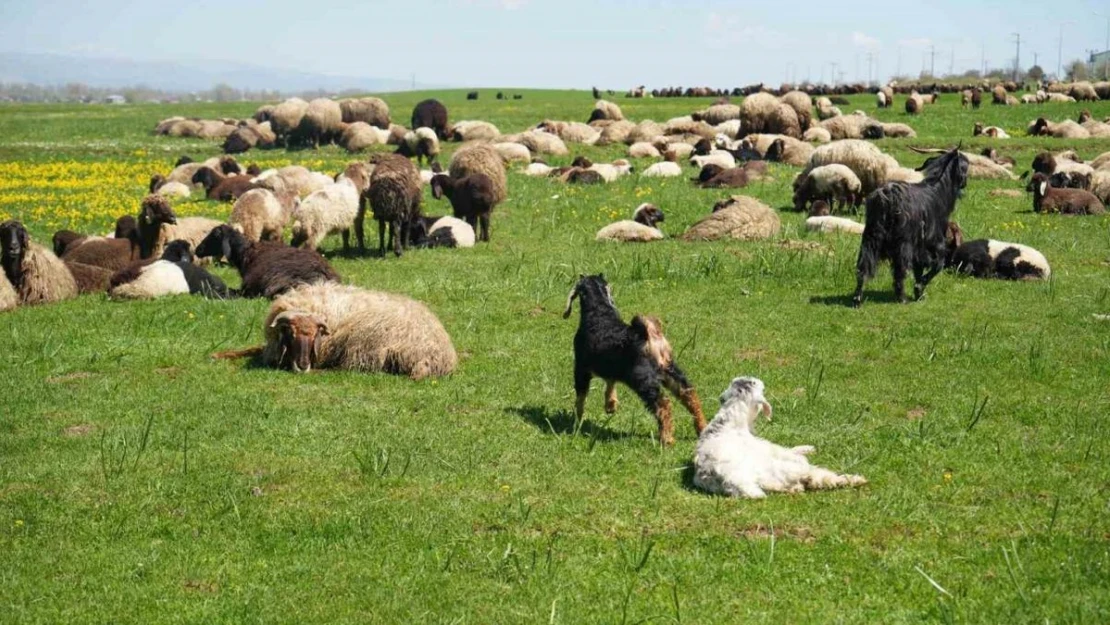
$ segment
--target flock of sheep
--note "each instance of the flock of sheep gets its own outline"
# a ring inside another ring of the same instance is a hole
[[[324,368],[394,373],[416,379],[450,374],[459,362],[449,334],[432,311],[412,298],[347,285],[318,249],[328,236],[339,234],[347,251],[351,230],[364,253],[367,210],[378,223],[378,253],[401,255],[408,247],[469,247],[490,239],[490,215],[508,196],[507,168],[517,163],[523,175],[548,177],[564,184],[606,184],[637,173],[631,159],[658,159],[639,176],[682,177],[686,165],[699,169],[693,183],[706,188],[742,188],[766,175],[768,161],[796,167],[793,209],[808,212],[807,230],[861,235],[854,305],[862,304],[862,287],[880,261],[892,262],[896,297],[905,301],[903,282],[912,270],[916,298],[945,266],[980,277],[1044,279],[1052,273],[1044,255],[1025,245],[982,239],[968,241],[951,217],[968,178],[1016,179],[1013,162],[992,149],[978,155],[954,150],[923,150],[932,156],[920,169],[906,167],[868,140],[886,136],[915,137],[911,126],[880,122],[861,111],[844,114],[830,96],[788,90],[751,92],[738,105],[725,100],[667,122],[626,120],[618,104],[599,99],[585,122],[546,120],[520,133],[504,134],[488,121],[450,121],[444,104],[428,99],[414,108],[409,129],[391,122],[388,106],[378,98],[291,100],[261,108],[248,120],[167,119],[156,125],[156,134],[222,139],[225,154],[198,163],[184,157],[169,171],[155,173],[135,215],[121,215],[112,234],[98,235],[58,231],[51,250],[35,242],[18,220],[0,223],[0,310],[102,292],[117,300],[190,293],[212,298],[263,297],[273,301],[263,322],[265,345],[217,354],[219,358],[257,357],[264,365],[301,372]],[[606,380],[605,411],[616,410],[616,382],[629,386],[658,420],[662,444],[674,443],[668,391],[692,413],[699,435],[695,483],[712,492],[757,498],[765,493],[865,484],[862,477],[839,475],[807,463],[812,447],[781,448],[754,436],[752,428],[759,414],[772,414],[759,380],[738,377],[724,392],[720,413],[707,425],[696,391],[674,360],[659,319],[637,315],[629,325],[622,320],[603,276],[582,276],[568,298],[566,316],[577,298],[582,315],[574,342],[577,415],[581,419],[591,377]],[[1028,186],[1035,212],[1099,215],[1110,198],[1110,152],[1085,163],[1072,151],[1037,154]],[[778,212],[753,197],[733,194],[681,235],[684,241],[768,239],[781,232]],[[268,170],[241,166],[232,154],[280,146],[317,146],[333,142],[352,152],[389,145],[331,175],[292,165]],[[643,203],[626,219],[599,230],[598,241],[649,242],[664,239],[662,209]],[[175,215],[171,201],[197,193],[234,204],[228,221]],[[1110,136],[1110,124],[1089,118],[1073,122],[1033,121],[1029,133],[1063,137]],[[598,164],[579,156],[568,166],[550,166],[545,159],[571,155],[569,145],[626,144],[629,158]],[[241,287],[232,290],[204,267],[213,259],[226,261],[241,274]],[[423,213],[424,185],[452,205],[452,215],[431,217]],[[939,91],[907,94],[908,110],[919,115]],[[440,141],[463,141],[443,170],[439,163]],[[893,104],[894,87],[876,91],[878,107]],[[977,125],[975,133],[1004,139],[1004,130]],[[865,224],[834,212],[855,212],[866,203]],[[992,90],[998,104],[1010,103],[1004,85]],[[980,103],[978,87],[962,95],[972,107]],[[1096,88],[1070,87],[1073,94],[1100,96]]]

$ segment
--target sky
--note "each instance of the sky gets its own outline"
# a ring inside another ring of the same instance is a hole
[[[989,67],[1012,66],[1015,53],[1013,32],[1021,35],[1021,66],[1029,68],[1035,55],[1046,72],[1055,73],[1061,28],[1064,63],[1105,48],[1110,0],[937,0],[928,2],[891,0],[763,2],[672,0],[370,0],[364,2],[261,0],[146,2],[119,0],[0,0],[0,51],[54,53],[139,60],[177,61],[184,60],[233,61],[326,74],[398,79],[452,86],[627,89],[640,83],[649,87],[707,85],[718,87],[831,79],[833,62],[846,81],[865,80],[870,75],[881,80],[897,72],[915,75],[933,62],[937,73],[980,67],[984,55]]]

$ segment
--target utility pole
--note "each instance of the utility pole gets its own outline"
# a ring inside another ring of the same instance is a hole
[[[833,86],[837,85],[837,68],[838,64],[835,62],[830,62],[831,70],[830,78]]]
[[[1058,48],[1058,63],[1056,75],[1058,81],[1060,79],[1062,68],[1062,53],[1063,33],[1064,25],[1065,24],[1061,23],[1059,31]]]
[[[935,77],[935,44],[931,44],[930,49],[930,76]]]
[[[1014,65],[1013,79],[1016,83],[1018,70],[1020,63],[1020,34],[1018,33],[1011,34],[1015,37],[1016,45],[1016,53]]]
[[[981,76],[985,77],[987,70],[987,63],[985,53],[985,45],[981,43]]]
[[[902,54],[902,49],[900,45],[898,49],[897,64],[896,69],[895,76],[901,76]]]
[[[868,60],[868,84],[871,84],[873,79],[872,76],[873,54],[869,52],[867,56]]]
[[[954,74],[955,52],[955,47],[954,42],[951,46],[951,52],[950,61],[949,74],[950,76]]]

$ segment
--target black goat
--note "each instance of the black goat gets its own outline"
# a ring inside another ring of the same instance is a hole
[[[458,179],[442,174],[434,175],[430,183],[434,199],[442,199],[445,194],[452,204],[454,216],[464,220],[477,232],[479,222],[481,230],[479,241],[489,242],[489,222],[490,214],[496,202],[496,197],[491,179],[483,173],[475,173]]]
[[[895,297],[905,303],[904,282],[908,268],[914,269],[914,299],[920,299],[929,282],[943,269],[948,255],[945,234],[950,215],[967,180],[968,160],[957,149],[928,160],[923,167],[924,179],[921,183],[890,182],[875,190],[866,198],[866,221],[857,263],[857,285],[852,304],[857,307],[862,304],[864,283],[874,275],[877,264],[882,260],[890,260],[893,267]]]
[[[594,276],[581,276],[568,297],[564,318],[571,316],[573,299],[578,298],[580,303],[580,321],[574,340],[575,363],[574,368],[574,382],[576,394],[576,419],[582,420],[591,378],[596,375],[606,381],[605,411],[611,415],[617,409],[616,382],[622,382],[633,390],[657,419],[661,444],[668,446],[674,443],[671,403],[660,387],[665,386],[693,415],[695,428],[699,435],[706,425],[697,393],[674,361],[670,345],[662,333],[661,323],[653,317],[634,316],[630,325],[624,323],[612,300],[610,289],[602,274]]]

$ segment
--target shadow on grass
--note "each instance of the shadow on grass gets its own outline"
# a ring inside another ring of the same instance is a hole
[[[552,411],[546,407],[531,405],[507,408],[506,412],[516,415],[545,433],[560,435],[573,435],[578,434],[600,441],[611,441],[632,438],[634,434],[612,430],[604,424],[597,424],[587,419],[578,427],[575,417],[571,411],[565,410]]]
[[[814,296],[810,298],[809,303],[830,306],[836,306],[853,307],[853,293],[840,295]],[[864,291],[863,305],[874,304],[889,304],[898,303],[892,290],[887,290],[883,291]]]
[[[703,494],[705,493],[697,488],[694,483],[695,467],[694,463],[692,461],[685,463],[682,471],[681,478],[682,485],[685,490],[696,493]]]

